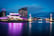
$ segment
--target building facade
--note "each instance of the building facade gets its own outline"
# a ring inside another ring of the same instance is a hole
[[[27,16],[28,13],[27,8],[22,8],[20,9],[19,10],[19,14],[23,17],[27,17],[28,15]]]
[[[5,17],[6,15],[6,9],[3,8],[1,11],[1,17]]]
[[[5,17],[6,15],[6,11],[2,11],[1,14],[2,12],[2,17]]]
[[[6,10],[3,8],[0,13],[0,17],[5,17],[6,15]]]

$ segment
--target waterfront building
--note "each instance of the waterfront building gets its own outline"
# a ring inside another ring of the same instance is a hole
[[[18,13],[11,13],[8,15],[6,16],[10,19],[8,20],[22,20],[24,19],[20,17],[22,16]]]

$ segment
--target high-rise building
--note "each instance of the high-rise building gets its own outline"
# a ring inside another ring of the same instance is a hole
[[[2,17],[5,17],[6,15],[6,9],[3,8],[1,12]]]
[[[28,8],[22,8],[20,9],[19,10],[19,14],[23,17],[27,17],[27,12],[28,14],[27,9]]]

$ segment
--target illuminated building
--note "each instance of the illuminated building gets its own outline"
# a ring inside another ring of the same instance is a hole
[[[52,13],[50,13],[50,20],[52,23]]]
[[[17,13],[9,13],[11,14],[7,15],[9,18],[9,20],[23,20],[21,17],[21,15]]]
[[[20,10],[19,8],[19,13],[22,17],[26,17],[27,19],[27,8],[21,8]]]
[[[1,12],[1,16],[4,17],[6,16],[6,9],[3,8]]]
[[[29,18],[28,21],[31,22],[32,20],[31,14],[29,14]]]
[[[48,21],[51,19],[47,18],[44,20]]]
[[[8,21],[8,17],[0,17],[0,21]]]
[[[33,17],[32,20],[34,20],[34,21],[39,19],[37,17]]]

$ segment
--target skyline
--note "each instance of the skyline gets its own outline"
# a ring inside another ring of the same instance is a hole
[[[28,13],[35,14],[39,14],[35,16],[44,16],[48,14],[46,13],[54,12],[54,0],[0,0],[0,12],[2,8],[5,8],[7,12],[18,12],[19,9],[24,7],[28,7]],[[40,12],[41,15],[39,15]],[[42,14],[43,13],[45,14]]]

